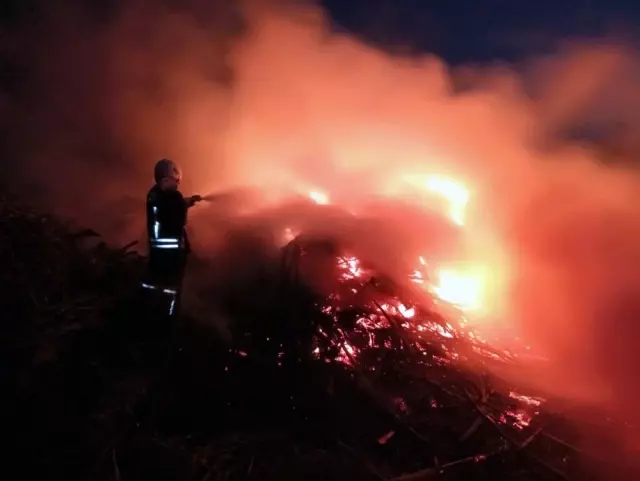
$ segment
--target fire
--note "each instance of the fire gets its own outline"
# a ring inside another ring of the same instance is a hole
[[[470,194],[467,188],[462,183],[458,182],[453,179],[435,175],[428,177],[425,183],[425,187],[430,191],[440,196],[448,202],[449,208],[448,214],[452,221],[459,225],[464,225],[465,221],[465,211],[470,198]]]
[[[416,309],[412,307],[408,308],[402,304],[398,305],[398,310],[402,316],[408,319],[415,317]]]
[[[439,266],[436,270],[424,272],[428,266],[424,257],[419,258],[420,267],[411,275],[411,280],[417,284],[425,284],[425,277],[429,277],[429,282],[425,286],[442,300],[455,306],[464,312],[477,314],[484,313],[491,307],[489,302],[490,290],[490,281],[497,276],[489,277],[488,272],[498,273],[498,266],[491,266],[486,265],[487,252],[479,251],[473,257],[477,259],[481,258],[485,259],[482,264],[474,262],[465,265],[449,266]],[[429,192],[436,195],[446,201],[446,215],[472,239],[476,237],[477,232],[471,232],[472,226],[467,224],[467,210],[471,197],[471,191],[461,182],[452,178],[439,175],[429,175],[424,182],[424,187]]]
[[[340,259],[338,265],[344,270],[343,277],[348,279],[362,276],[363,270],[360,265],[360,261],[354,257]]]
[[[314,190],[310,191],[309,191],[308,195],[311,200],[317,204],[322,205],[326,205],[330,203],[328,194],[325,193],[320,191]]]
[[[485,307],[487,277],[481,266],[467,267],[462,267],[451,266],[432,269],[422,255],[418,258],[419,264],[413,272],[409,274],[409,280],[435,295],[441,300],[453,305],[466,313],[477,313]]]
[[[486,274],[497,269],[480,269],[477,263],[471,263],[472,267],[465,265],[440,265],[437,259],[427,262],[425,257],[421,256],[415,270],[409,274],[410,280],[443,301],[452,305],[466,313],[478,315],[490,308],[488,300],[489,293],[488,284],[490,277]],[[467,222],[467,209],[471,199],[471,192],[463,183],[451,177],[437,174],[409,175],[403,177],[403,185],[428,195],[433,200],[434,195],[439,201],[435,203],[449,219],[472,238],[476,237],[470,231],[472,224]],[[319,205],[329,205],[331,201],[329,193],[314,187],[303,191],[310,200]],[[360,275],[359,261],[355,258],[341,260],[347,276],[356,277]],[[283,237],[290,241],[293,237],[292,230],[288,228]],[[482,253],[473,257],[486,257]]]
[[[414,282],[440,302],[422,304],[419,296],[394,292],[376,281],[379,273],[363,260],[346,252],[335,257],[339,287],[315,305],[325,317],[317,330],[310,350],[314,358],[328,363],[337,362],[347,367],[377,371],[371,354],[378,350],[407,350],[407,355],[418,369],[431,369],[452,366],[457,367],[484,365],[512,365],[522,357],[517,350],[499,348],[480,334],[472,324],[467,322],[466,312],[481,308],[487,274],[490,270],[483,271],[479,266],[451,266],[435,268],[424,256],[418,257],[414,272],[407,272],[407,282]],[[518,431],[529,431],[547,400],[509,390],[506,404],[487,416],[497,424],[507,425]],[[443,304],[455,305],[458,309],[440,309]]]
[[[427,196],[425,199],[428,204],[433,204],[433,200],[437,200],[436,206],[431,205],[431,207],[438,207],[451,221],[460,226],[464,226],[466,219],[466,210],[471,198],[471,193],[467,187],[461,182],[451,177],[437,174],[423,175],[418,175],[412,174],[403,176],[402,189],[409,187],[415,192],[420,193],[422,197]],[[444,201],[444,206],[440,205]]]
[[[482,307],[482,303],[484,291],[484,280],[479,274],[471,272],[461,272],[451,269],[442,269],[437,272],[437,282],[433,289],[436,294],[442,299],[460,308],[464,311],[477,311]]]

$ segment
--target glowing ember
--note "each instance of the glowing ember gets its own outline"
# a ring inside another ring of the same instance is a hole
[[[343,278],[347,279],[351,279],[362,275],[364,271],[360,266],[360,263],[358,259],[354,257],[350,257],[348,258],[343,258],[339,259],[338,263],[339,267],[343,269]]]
[[[371,362],[380,361],[385,356],[378,354],[372,358],[370,350],[407,351],[414,361],[413,365],[428,372],[432,369],[446,367],[457,369],[494,363],[513,363],[515,358],[508,352],[495,348],[470,329],[463,314],[458,309],[459,318],[444,319],[435,309],[404,300],[370,282],[375,273],[362,265],[359,259],[350,255],[335,258],[343,291],[335,292],[327,296],[325,302],[317,306],[333,325],[333,329],[318,327],[311,351],[314,357],[328,363],[336,362],[348,367],[374,372],[382,368]],[[457,271],[439,270],[435,284],[428,274],[429,263],[420,256],[416,270],[409,275],[409,281],[422,281],[429,285],[428,291],[445,303],[455,303],[471,309],[478,305],[481,289],[474,279],[483,279],[478,273],[458,282]],[[508,425],[517,430],[527,430],[546,400],[510,391],[504,408],[490,415],[494,422]],[[354,305],[354,297],[342,296],[342,292],[363,293],[360,304]],[[389,334],[401,330],[401,335]],[[349,318],[355,311],[357,317]]]
[[[339,354],[336,359],[336,361],[341,362],[347,365],[352,365],[353,363],[352,361],[357,354],[356,349],[351,345],[345,341],[342,346]]]
[[[512,391],[512,392],[509,393],[510,398],[517,400],[525,404],[536,407],[540,406],[542,404],[542,400],[538,398],[522,395]]]
[[[402,303],[398,306],[398,310],[402,316],[408,319],[409,319],[414,317],[416,312],[415,308],[409,308],[405,307]]]
[[[504,424],[509,424],[519,430],[529,427],[532,420],[531,416],[525,412],[521,410],[508,410],[501,414],[498,421]]]
[[[411,273],[409,277],[411,281],[417,284],[424,284],[425,280],[424,279],[424,275],[418,270],[416,270]]]

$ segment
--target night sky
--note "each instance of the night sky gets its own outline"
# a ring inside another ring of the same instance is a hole
[[[640,3],[632,0],[444,0],[322,0],[322,4],[330,11],[337,28],[353,32],[373,43],[403,51],[429,51],[437,54],[451,63],[482,62],[497,60],[515,60],[522,57],[545,53],[554,47],[560,39],[612,35],[629,37],[634,25],[640,24]]]
[[[629,40],[640,21],[640,3],[632,0],[357,0],[318,0],[329,12],[336,29],[354,33],[370,43],[392,50],[405,53],[430,51],[452,63],[483,62],[497,60],[513,60],[550,51],[555,47],[559,39],[607,36],[624,37]],[[0,3],[0,48],[3,42],[2,30],[6,28],[30,28],[44,10],[58,9],[54,3],[41,0],[7,0]],[[126,0],[104,0],[90,7],[98,23],[108,22],[115,12],[128,3]],[[188,3],[200,9],[208,9],[209,0],[192,0]],[[88,2],[71,0],[67,3],[89,6]],[[173,0],[158,0],[158,3],[182,4]]]

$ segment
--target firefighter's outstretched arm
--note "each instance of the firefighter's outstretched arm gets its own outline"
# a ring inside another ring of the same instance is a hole
[[[204,200],[202,196],[198,195],[196,195],[189,197],[185,198],[186,204],[187,202],[187,207],[190,208],[192,207],[203,200]]]
[[[220,194],[210,194],[203,196],[199,195],[195,195],[190,197],[185,198],[188,208],[192,207],[198,203],[202,201],[211,202],[224,197]]]

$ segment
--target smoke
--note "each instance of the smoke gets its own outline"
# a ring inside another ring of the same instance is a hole
[[[231,74],[226,58],[231,42],[242,29],[241,17],[236,7],[225,2],[190,2],[184,7],[167,2],[141,2],[111,3],[109,12],[96,12],[69,1],[53,8],[42,5],[5,34],[12,41],[6,43],[5,61],[13,72],[6,83],[12,102],[5,106],[7,162],[29,194],[81,222],[95,224],[110,238],[123,241],[141,230],[138,205],[152,179],[151,172],[156,159],[170,157],[182,160],[192,179],[225,175],[224,142],[221,138],[228,120]]]
[[[431,173],[454,177],[468,186],[472,194],[467,214],[471,243],[464,250],[488,263],[494,276],[506,279],[499,291],[500,314],[550,354],[554,375],[542,374],[539,381],[559,394],[601,401],[631,414],[640,393],[634,372],[640,313],[640,207],[637,201],[640,181],[631,160],[639,152],[635,132],[639,124],[638,59],[632,49],[616,42],[572,41],[559,46],[555,55],[510,66],[500,65],[453,68],[434,56],[393,57],[348,35],[332,33],[322,11],[307,2],[191,2],[179,7],[166,3],[135,2],[128,7],[113,5],[108,15],[97,17],[78,7],[43,11],[28,29],[7,30],[4,57],[16,73],[0,100],[8,163],[18,184],[68,217],[96,226],[114,240],[126,241],[142,233],[141,204],[156,159],[168,156],[180,161],[185,172],[185,190],[205,193],[249,186],[261,187],[260,202],[289,190],[302,193],[314,189],[328,193],[331,200],[372,216],[369,200],[384,197],[416,204],[414,178]],[[441,228],[395,203],[386,216],[363,231],[362,248],[370,244],[389,267],[396,261],[390,252],[406,253]],[[192,220],[199,251],[223,245],[225,231],[237,227],[237,212],[213,207],[194,213]],[[330,216],[316,221],[328,232],[343,231],[354,242],[361,224]],[[285,216],[276,209],[256,218],[269,225],[310,213],[302,208]]]

